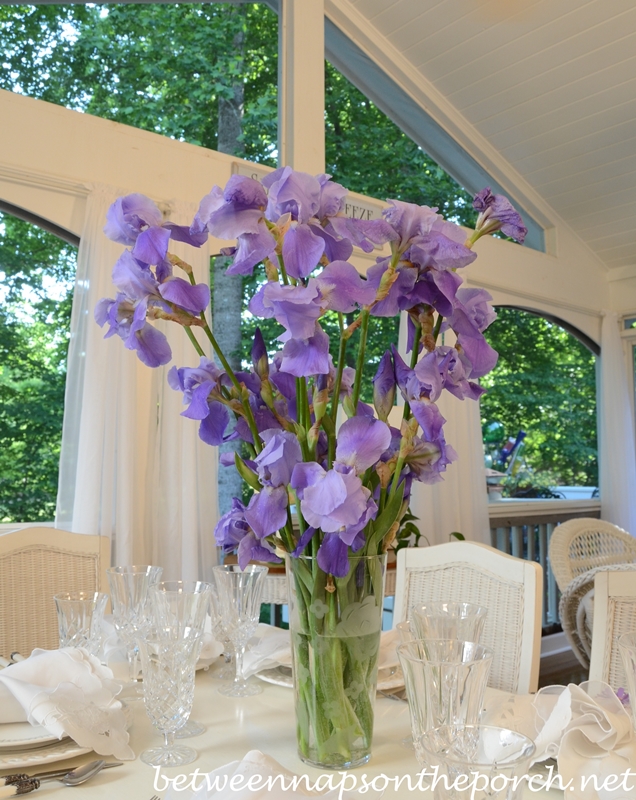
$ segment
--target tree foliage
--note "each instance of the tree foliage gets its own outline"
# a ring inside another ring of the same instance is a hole
[[[0,87],[208,148],[217,149],[219,98],[229,100],[238,79],[243,81],[242,151],[247,159],[276,167],[277,129],[277,18],[265,5],[254,3],[237,7],[224,3],[156,5],[145,4],[0,6]],[[51,518],[55,500],[71,299],[70,294],[74,257],[72,249],[48,234],[5,216],[0,231],[0,270],[5,276],[0,287],[0,518],[18,520]],[[502,354],[499,367],[487,381],[494,386],[482,405],[484,416],[499,418],[510,430],[529,429],[527,458],[536,469],[548,469],[563,479],[595,481],[595,437],[592,364],[582,351],[573,356],[562,331],[534,319],[530,327],[505,312],[492,329],[491,342]],[[325,66],[326,104],[325,114],[327,171],[351,190],[382,199],[390,197],[437,207],[446,217],[471,226],[475,221],[469,195],[328,62]],[[397,337],[397,319],[374,319],[370,330],[363,398],[370,398],[370,379],[388,343]],[[243,287],[242,359],[248,360],[256,323],[244,309],[255,288],[254,279],[246,278]],[[586,387],[583,400],[565,394],[568,376]],[[266,338],[272,343],[281,330],[273,320],[258,320]],[[357,343],[355,335],[349,345],[347,361],[353,367]],[[329,334],[338,324],[336,316],[324,320]],[[60,298],[50,294],[51,287],[63,287]],[[242,46],[240,54],[233,44],[240,33]]]
[[[75,259],[75,249],[54,236],[7,215],[0,216],[0,520],[47,520],[54,515],[64,399],[65,372]]]
[[[481,381],[488,390],[481,400],[482,423],[501,422],[508,436],[515,437],[520,430],[526,431],[523,456],[531,470],[554,485],[598,485],[596,412],[595,356],[580,342],[559,326],[533,314],[513,308],[499,308],[497,319],[486,332],[487,339],[500,355],[497,367]]]

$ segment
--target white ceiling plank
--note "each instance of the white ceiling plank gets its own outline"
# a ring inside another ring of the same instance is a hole
[[[479,122],[477,126],[484,136],[491,137],[494,142],[497,136],[520,138],[530,138],[548,129],[554,129],[581,119],[616,108],[634,98],[636,82],[636,54],[633,57],[566,84],[560,84],[551,89],[521,102],[512,109],[505,109]]]
[[[507,114],[513,114],[515,108],[525,102],[549,93],[556,87],[569,85],[582,79],[589,79],[597,73],[610,65],[631,59],[636,49],[636,12],[635,8],[633,27],[607,40],[589,36],[586,42],[573,42],[553,51],[549,60],[545,51],[538,53],[532,63],[527,60],[514,63],[483,80],[485,85],[461,86],[458,91],[450,92],[444,80],[439,81],[440,88],[449,98],[472,122],[477,123],[505,110]],[[584,55],[574,49],[580,45],[583,49]]]

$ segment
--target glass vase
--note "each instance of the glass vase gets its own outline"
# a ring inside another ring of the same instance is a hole
[[[378,659],[382,624],[383,593],[386,558],[385,554],[370,556],[349,556],[349,572],[345,578],[335,578],[322,571],[313,557],[286,557],[290,602],[290,624],[298,749],[300,758],[306,763],[319,768],[341,770],[355,767],[367,762],[371,755]]]

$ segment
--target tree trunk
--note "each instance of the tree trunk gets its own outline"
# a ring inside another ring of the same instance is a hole
[[[242,276],[225,276],[225,270],[230,262],[227,258],[219,257],[213,263],[213,333],[233,369],[241,369],[241,338]],[[220,94],[218,100],[218,151],[241,157],[244,151],[241,139],[244,97],[243,70],[239,69],[237,78],[226,88],[227,94]],[[224,514],[230,510],[233,497],[241,498],[243,483],[234,466],[226,467],[221,466],[219,470],[218,493],[219,513]],[[244,9],[239,6],[229,6],[225,12],[236,22],[233,40],[233,58],[242,61],[244,50]],[[220,446],[220,452],[235,452],[240,446],[240,442],[231,442]]]

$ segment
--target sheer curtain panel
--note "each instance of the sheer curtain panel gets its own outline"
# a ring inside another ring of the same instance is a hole
[[[217,559],[212,534],[217,517],[216,489],[217,453],[198,439],[196,423],[181,417],[181,396],[166,385],[169,366],[154,370],[147,367],[116,336],[106,341],[92,314],[99,298],[115,295],[110,271],[124,248],[106,238],[102,231],[108,206],[123,192],[107,186],[93,186],[89,195],[79,251],[72,315],[56,525],[76,532],[106,535],[111,538],[113,564],[154,563],[163,566],[165,579],[205,577]],[[198,357],[179,326],[164,324],[173,352],[173,364],[189,367],[198,363]],[[171,250],[192,264],[197,281],[209,283],[209,251],[207,245],[198,250],[174,244]],[[190,222],[195,210],[188,205],[172,203],[169,218],[182,224]]]
[[[634,424],[630,400],[630,390],[617,314],[611,311],[602,311],[601,346],[598,396],[599,444],[599,476],[602,518],[623,528],[631,534],[636,536],[636,450],[634,442]]]

